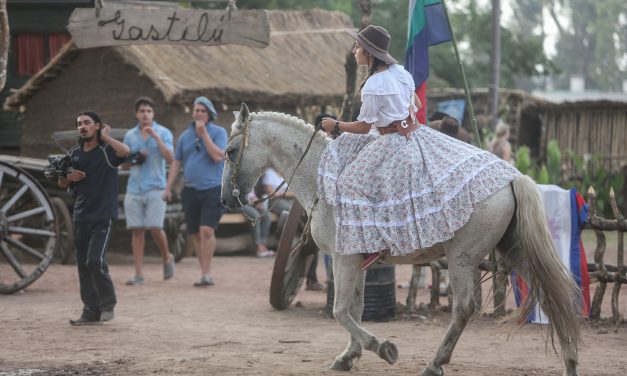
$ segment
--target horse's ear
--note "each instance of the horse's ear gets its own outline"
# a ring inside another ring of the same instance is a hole
[[[249,114],[249,110],[247,106],[244,102],[242,102],[239,113],[238,119],[237,119],[239,124],[244,123],[248,121],[250,113]]]

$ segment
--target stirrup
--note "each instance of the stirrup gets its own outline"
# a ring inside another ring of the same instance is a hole
[[[387,250],[383,250],[385,251],[380,251],[375,253],[371,253],[366,256],[364,261],[361,265],[361,270],[366,270],[376,262],[381,259],[384,254],[385,253],[389,251]]]

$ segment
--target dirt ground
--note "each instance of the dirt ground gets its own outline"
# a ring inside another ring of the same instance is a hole
[[[331,318],[324,313],[326,293],[302,290],[289,310],[276,311],[267,303],[273,260],[245,256],[215,257],[213,269],[217,285],[210,288],[193,288],[192,283],[198,278],[199,270],[196,258],[185,258],[178,264],[175,278],[169,281],[161,281],[161,269],[158,258],[148,257],[146,263],[146,284],[129,288],[123,282],[134,273],[130,256],[114,255],[111,261],[111,273],[119,295],[115,320],[98,326],[72,328],[67,321],[80,315],[80,303],[75,266],[52,265],[39,280],[23,292],[0,297],[0,376],[55,375],[334,375],[343,374],[327,369],[331,362],[343,349],[347,341],[347,333]],[[461,337],[451,363],[446,369],[447,375],[562,375],[562,363],[556,355],[546,354],[542,326],[529,325],[511,335],[492,318],[484,316],[473,319]],[[366,352],[349,374],[362,375],[417,375],[433,355],[450,317],[448,313],[430,313],[425,311],[411,317],[403,315],[389,322],[380,323],[366,322],[365,327],[383,339],[391,339],[399,348],[399,361],[391,366],[371,352]],[[627,325],[587,325],[583,330],[585,341],[580,350],[580,375],[627,375]],[[410,266],[399,266],[396,275],[397,282],[408,281]],[[397,289],[396,301],[405,302],[407,289]],[[428,302],[428,292],[423,288],[419,293],[418,302]],[[621,312],[627,312],[627,296],[622,296]],[[603,316],[610,316],[608,291]],[[321,281],[326,280],[321,262],[318,271]]]

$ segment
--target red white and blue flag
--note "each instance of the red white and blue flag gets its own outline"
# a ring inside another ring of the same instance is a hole
[[[426,124],[426,82],[429,75],[429,66],[428,47],[445,42],[450,41],[452,38],[444,10],[443,6],[440,0],[410,0],[409,6],[408,35],[406,50],[405,65],[405,69],[412,74],[416,87],[416,92],[423,106],[417,114],[418,121],[422,124]]]
[[[554,185],[536,185],[543,199],[545,212],[552,239],[563,265],[569,270],[576,283],[582,291],[583,298],[582,307],[584,316],[590,316],[590,282],[587,265],[587,260],[580,236],[581,227],[588,217],[588,209],[587,205],[579,193],[574,189],[566,190]],[[517,306],[528,296],[528,288],[521,276],[512,273],[512,281]],[[538,304],[528,318],[528,322],[541,323],[548,323],[548,319]]]

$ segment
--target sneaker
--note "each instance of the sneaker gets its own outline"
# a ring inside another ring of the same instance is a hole
[[[114,317],[114,311],[112,310],[108,311],[105,311],[101,312],[100,321],[102,321],[103,322],[112,320]]]
[[[275,256],[275,252],[271,250],[267,250],[260,252],[256,253],[256,256],[260,258],[273,257]]]
[[[307,283],[306,286],[306,290],[313,291],[321,291],[324,289],[324,285],[319,282],[315,281],[317,282]]]
[[[95,320],[82,316],[75,320],[69,320],[69,323],[73,326],[79,326],[94,325],[98,325],[102,323],[98,320]]]
[[[213,279],[209,276],[203,276],[199,281],[199,282],[194,283],[193,287],[205,287],[212,286],[215,284],[214,283]]]
[[[175,273],[175,261],[172,255],[170,255],[170,261],[167,262],[163,267],[163,280],[167,280],[173,277]]]
[[[131,285],[129,286],[138,285],[142,285],[144,282],[144,277],[142,276],[134,276],[133,278],[129,279],[126,283],[126,285]]]

